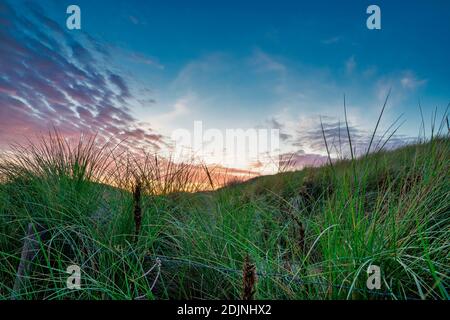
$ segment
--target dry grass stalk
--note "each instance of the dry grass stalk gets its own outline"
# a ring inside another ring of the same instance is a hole
[[[243,286],[242,299],[245,300],[253,300],[254,296],[256,292],[256,283],[257,281],[256,266],[250,262],[250,261],[248,254],[245,258],[244,262],[243,271]]]
[[[133,203],[134,209],[133,209],[135,225],[135,235],[137,236],[139,233],[141,228],[142,218],[141,198],[141,194],[142,188],[141,183],[138,181],[135,186],[133,192]]]

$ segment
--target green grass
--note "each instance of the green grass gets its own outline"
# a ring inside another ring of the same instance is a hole
[[[13,294],[20,299],[209,299],[232,299],[241,298],[243,261],[247,255],[256,266],[258,277],[255,299],[449,299],[450,181],[449,177],[450,141],[448,137],[435,137],[431,140],[388,152],[380,151],[358,159],[339,161],[327,166],[257,178],[242,184],[234,184],[215,191],[187,193],[187,185],[193,174],[191,166],[175,167],[148,156],[143,162],[117,155],[112,147],[95,148],[95,139],[81,139],[79,145],[71,146],[55,134],[28,149],[17,149],[14,157],[4,158],[0,163],[0,298],[9,300]],[[45,228],[46,232],[39,244],[40,249],[19,289],[13,292],[25,234],[29,223]],[[135,235],[133,194],[129,190],[137,178],[142,182],[142,226],[139,234]],[[82,290],[66,289],[66,267],[77,263],[82,269]],[[371,263],[380,266],[382,274],[382,289],[371,291],[366,288],[367,268]],[[166,183],[155,185],[156,176],[165,179]],[[161,257],[161,266],[155,265],[156,257]],[[114,164],[123,169],[116,171]]]

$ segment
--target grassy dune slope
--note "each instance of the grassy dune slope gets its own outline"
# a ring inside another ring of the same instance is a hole
[[[2,161],[0,168],[0,299],[9,299],[12,295],[25,299],[63,299],[67,298],[102,299],[241,298],[243,260],[248,256],[258,275],[255,299],[447,299],[449,294],[450,184],[449,174],[450,142],[448,138],[435,138],[429,142],[410,146],[391,152],[379,152],[355,161],[341,161],[331,166],[263,177],[212,192],[155,194],[147,184],[140,185],[139,194],[97,183],[108,158],[89,149],[73,150],[70,156],[57,148],[22,155],[22,161]],[[39,249],[27,275],[13,291],[23,243],[28,224],[47,230],[39,240]],[[82,290],[66,289],[67,265],[78,264],[82,270]],[[366,288],[367,269],[370,264],[381,267],[382,282],[380,290],[371,291]],[[134,213],[142,216],[140,231],[136,234]],[[142,176],[151,173],[140,170]]]

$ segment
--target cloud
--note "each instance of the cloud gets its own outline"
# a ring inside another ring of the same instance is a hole
[[[327,39],[322,40],[321,43],[325,45],[329,45],[339,43],[342,39],[343,38],[339,36],[335,36]]]
[[[160,124],[158,125],[166,124],[173,121],[174,120],[179,117],[189,114],[190,110],[188,106],[191,101],[194,97],[192,95],[188,95],[177,100],[170,111],[153,117],[154,122]]]
[[[138,26],[139,25],[147,25],[147,21],[141,17],[137,17],[139,16],[135,14],[131,14],[127,16],[126,15],[126,19],[134,25]]]
[[[301,127],[297,132],[294,145],[303,149],[313,150],[323,154],[326,150],[324,135],[327,142],[330,153],[334,156],[339,156],[348,157],[350,154],[350,140],[355,155],[360,155],[365,154],[369,146],[373,133],[369,130],[363,129],[349,122],[348,130],[344,121],[340,121],[332,117],[322,117],[323,131],[319,120],[310,119],[310,123],[315,125],[302,129]],[[391,135],[397,124],[396,124],[384,130],[379,129],[375,136],[371,146],[371,151],[379,150],[384,144],[384,149],[394,149],[415,141],[415,137],[409,137],[404,135],[396,134]]]
[[[128,107],[130,100],[135,99],[127,81],[121,74],[110,70],[98,61],[98,56],[108,56],[107,47],[83,32],[83,37],[77,37],[68,32],[52,19],[46,16],[41,7],[36,3],[28,2],[27,7],[29,12],[20,13],[6,3],[0,4],[0,21],[9,27],[0,29],[0,89],[0,142],[7,143],[18,140],[21,135],[34,136],[40,132],[45,132],[51,127],[56,127],[63,135],[70,136],[81,132],[94,133],[117,140],[126,139],[126,144],[131,147],[141,147],[146,145],[156,149],[165,143],[163,137],[148,129],[142,129]]]
[[[279,166],[284,170],[300,170],[306,167],[316,167],[321,166],[327,163],[329,157],[313,153],[307,154],[302,150],[295,153],[287,153],[280,155],[279,160]]]
[[[286,128],[284,124],[280,121],[274,117],[272,117],[266,121],[266,125],[270,128],[279,130],[279,137],[282,142],[285,142],[291,139],[292,137],[292,135],[286,132]]]
[[[109,78],[110,82],[117,86],[120,90],[120,97],[122,100],[123,101],[131,96],[129,88],[124,79],[120,76],[116,74],[111,73],[109,76]]]
[[[128,18],[134,25],[138,25],[140,23],[139,19],[132,15],[129,15]]]
[[[156,59],[152,58],[140,53],[132,52],[131,52],[129,56],[129,59],[134,62],[137,63],[143,64],[155,67],[156,68],[162,70],[165,68],[164,65],[160,64]]]
[[[403,75],[400,80],[400,82],[403,88],[407,89],[411,89],[413,90],[426,84],[428,80],[424,79],[419,79],[415,74],[410,71],[406,71]]]
[[[375,96],[379,103],[382,103],[385,99],[388,92],[391,91],[389,102],[389,106],[399,106],[403,104],[410,98],[412,93],[422,88],[427,84],[428,80],[419,78],[413,71],[409,70],[400,71],[384,74],[377,79],[375,83],[374,90]]]
[[[253,53],[251,60],[252,63],[258,71],[263,72],[274,72],[283,73],[287,70],[286,66],[275,58],[260,49],[256,49]]]
[[[356,61],[354,56],[352,56],[345,62],[346,73],[350,75],[351,74],[353,73],[356,67]]]
[[[205,84],[212,84],[217,77],[228,71],[229,65],[228,56],[220,52],[216,52],[196,59],[187,63],[178,73],[172,84],[172,87],[190,91],[193,85],[197,87]]]

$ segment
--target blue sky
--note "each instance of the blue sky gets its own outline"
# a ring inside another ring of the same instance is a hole
[[[320,114],[332,133],[333,124],[343,119],[343,95],[346,94],[350,122],[356,136],[363,137],[372,129],[389,88],[392,92],[383,123],[386,128],[403,112],[406,122],[399,131],[395,144],[417,136],[420,123],[418,104],[420,98],[427,120],[436,106],[442,113],[450,101],[450,67],[448,55],[450,42],[450,1],[418,1],[106,1],[2,1],[2,39],[11,45],[2,50],[0,105],[3,119],[0,140],[4,142],[10,140],[13,124],[16,132],[27,135],[55,122],[69,131],[102,129],[106,133],[128,135],[157,144],[177,128],[192,128],[194,120],[202,120],[205,126],[218,129],[270,126],[279,128],[285,135],[284,150],[323,155],[323,146],[316,138]],[[66,60],[62,63],[60,57],[47,58],[54,63],[50,68],[72,66],[87,74],[89,81],[81,83],[73,77],[73,85],[60,87],[62,79],[54,72],[42,68],[33,83],[24,74],[37,68],[21,69],[24,64],[33,67],[35,54],[45,63],[43,49],[27,40],[31,35],[51,52],[58,53]],[[82,13],[82,31],[65,29],[66,9],[69,4],[79,5]],[[372,4],[380,5],[382,30],[366,29],[366,8]],[[37,109],[21,117],[14,115],[15,122],[4,120],[12,115],[12,108],[21,109],[19,102]],[[54,98],[44,83],[71,97],[67,103]],[[93,96],[97,93],[87,91],[98,83],[103,84],[94,100],[79,98],[73,91]],[[13,41],[29,49],[23,61],[11,58],[21,49]],[[43,92],[37,97],[30,95],[20,97],[19,87]],[[15,24],[15,28],[7,28],[8,22]],[[122,119],[113,124],[109,122],[118,117]]]

